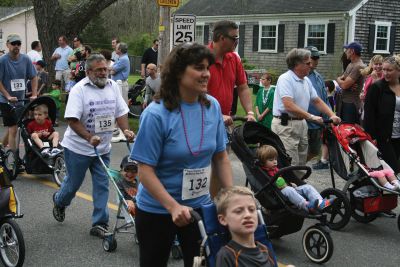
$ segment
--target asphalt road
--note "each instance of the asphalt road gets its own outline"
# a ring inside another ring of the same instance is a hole
[[[14,183],[16,191],[20,199],[22,211],[25,216],[17,221],[23,231],[26,247],[26,253],[25,266],[138,266],[138,248],[131,235],[125,235],[121,234],[117,236],[118,247],[114,253],[108,253],[103,250],[101,240],[90,236],[89,231],[91,226],[90,217],[92,212],[90,175],[88,174],[78,194],[66,212],[66,220],[62,223],[56,222],[52,215],[52,195],[56,188],[49,177],[20,176]],[[379,218],[370,224],[361,224],[352,219],[348,225],[341,231],[331,233],[334,243],[334,253],[331,260],[323,266],[399,266],[400,261],[399,246],[400,233],[397,227],[397,220],[388,218]],[[305,229],[316,222],[307,220],[301,231],[272,241],[280,263],[292,263],[297,266],[317,266],[309,261],[303,252],[301,242],[302,235]],[[309,180],[310,183],[320,190],[330,187],[330,180],[329,171],[314,171]],[[125,143],[113,144],[111,167],[118,168],[121,158],[128,153]],[[232,153],[231,157],[233,170],[236,184],[244,185],[244,173],[240,163]],[[115,222],[116,211],[110,208],[110,225]],[[115,192],[111,188],[109,203],[115,204]],[[171,260],[169,266],[183,266],[182,261]],[[65,125],[57,128],[62,133],[65,129]],[[0,135],[3,136],[4,127],[0,127]],[[395,212],[400,212],[400,208],[396,208]],[[342,181],[338,177],[336,181]]]

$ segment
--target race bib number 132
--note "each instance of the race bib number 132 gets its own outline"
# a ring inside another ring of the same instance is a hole
[[[182,200],[193,199],[205,195],[209,193],[210,179],[211,167],[209,166],[205,168],[191,169],[183,169],[182,195]]]

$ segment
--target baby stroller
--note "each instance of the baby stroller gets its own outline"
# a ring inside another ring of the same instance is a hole
[[[18,199],[15,193],[13,185],[10,182],[10,177],[11,175],[4,166],[3,152],[0,158],[0,258],[3,264],[7,267],[18,267],[23,265],[25,257],[25,246],[22,232],[15,219],[20,218],[23,216],[20,212],[20,208]]]
[[[102,165],[104,170],[115,189],[117,193],[118,203],[117,219],[113,228],[112,232],[106,234],[103,240],[102,244],[104,250],[108,252],[112,252],[116,250],[117,246],[117,241],[115,235],[118,233],[125,233],[134,235],[135,242],[137,243],[135,223],[134,217],[128,212],[128,205],[117,185],[118,180],[124,179],[121,175],[119,170],[115,170],[108,167],[106,165],[99,154],[96,148],[94,148],[96,154]],[[129,150],[129,142],[128,145]]]
[[[143,105],[145,94],[145,81],[144,79],[140,79],[131,87],[130,87],[128,92],[129,106],[130,111],[129,114],[130,115],[134,117],[139,117],[141,114],[143,110]]]
[[[367,223],[371,222],[377,218],[380,212],[388,212],[396,208],[399,192],[384,187],[379,184],[377,180],[369,175],[370,171],[386,169],[392,169],[382,158],[370,135],[363,130],[358,124],[348,124],[344,123],[336,126],[326,127],[324,134],[324,139],[328,145],[330,166],[332,185],[335,189],[334,170],[346,183],[342,190],[350,207],[342,210],[341,214],[336,214],[335,210],[329,215],[332,217],[339,215],[343,219],[339,223],[342,228],[349,222],[350,216],[359,222],[363,223]],[[400,231],[400,215],[398,221],[398,227]]]
[[[286,181],[300,185],[304,184],[304,179],[308,178],[311,173],[311,169],[307,166],[290,166],[291,159],[286,153],[284,146],[278,136],[269,129],[258,123],[254,122],[247,122],[235,128],[232,135],[232,149],[243,164],[246,172],[246,185],[250,185],[262,207],[263,214],[271,238],[278,238],[301,230],[305,218],[314,219],[320,222],[308,228],[304,233],[302,240],[303,249],[307,257],[312,261],[320,264],[328,261],[331,257],[333,253],[333,243],[326,220],[326,214],[322,213],[312,214],[294,207],[286,198],[276,186],[275,182],[279,176],[283,176]],[[280,169],[274,177],[269,177],[267,173],[262,169],[253,149],[250,147],[256,147],[259,145],[272,145],[278,152],[278,166]],[[300,180],[292,171],[304,171],[306,172]]]
[[[192,218],[198,225],[202,240],[200,251],[200,257],[196,257],[195,260],[199,266],[215,267],[216,263],[216,256],[221,247],[222,247],[228,243],[230,239],[230,235],[228,229],[220,224],[218,220],[216,207],[214,203],[210,203],[202,205],[201,210],[203,217],[201,217],[196,211],[191,211]],[[266,226],[260,210],[257,210],[258,214],[259,224],[254,235],[255,235],[255,240],[267,246],[269,251],[274,261],[274,266],[278,267],[275,254],[268,236]]]
[[[6,159],[5,159],[7,168],[12,171],[12,178],[15,179],[23,168],[23,166],[28,174],[51,174],[55,183],[60,186],[66,175],[66,169],[64,160],[64,156],[62,152],[53,157],[44,157],[39,149],[31,138],[27,130],[27,126],[33,119],[29,117],[29,113],[37,106],[43,104],[48,107],[48,116],[54,125],[56,118],[56,105],[53,99],[47,96],[43,96],[36,99],[24,106],[21,112],[19,112],[17,124],[18,129],[16,141],[17,147],[15,153],[9,149],[6,153]],[[21,137],[25,148],[25,153],[22,159],[20,156],[20,145]],[[58,148],[62,149],[60,145]]]

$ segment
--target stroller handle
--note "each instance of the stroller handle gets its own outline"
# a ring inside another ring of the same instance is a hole
[[[191,219],[193,222],[197,222],[197,223],[202,220],[202,218],[199,213],[193,210],[191,210],[190,213],[192,217]]]
[[[311,168],[308,166],[290,166],[282,168],[272,177],[272,179],[259,190],[255,193],[255,196],[259,195],[259,194],[272,184],[274,184],[278,178],[284,174],[284,173],[297,170],[306,171],[306,172],[301,178],[301,180],[304,180],[308,178],[311,174]]]
[[[243,116],[240,116],[235,115],[231,116],[231,117],[233,121],[237,121],[246,122],[248,120],[247,117]]]

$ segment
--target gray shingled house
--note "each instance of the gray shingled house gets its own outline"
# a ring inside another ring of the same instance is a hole
[[[377,54],[387,55],[400,52],[400,43],[395,41],[400,39],[400,0],[217,0],[192,0],[175,12],[179,14],[193,14],[197,16],[196,31],[196,42],[207,44],[211,39],[211,31],[213,23],[219,20],[226,19],[235,21],[239,26],[240,41],[238,47],[238,53],[250,63],[260,68],[273,69],[279,72],[286,70],[285,56],[288,51],[295,47],[316,46],[322,53],[318,70],[327,78],[335,78],[341,71],[341,64],[340,60],[343,50],[343,44],[353,41],[359,41],[363,46],[363,60],[367,63],[372,55]]]

